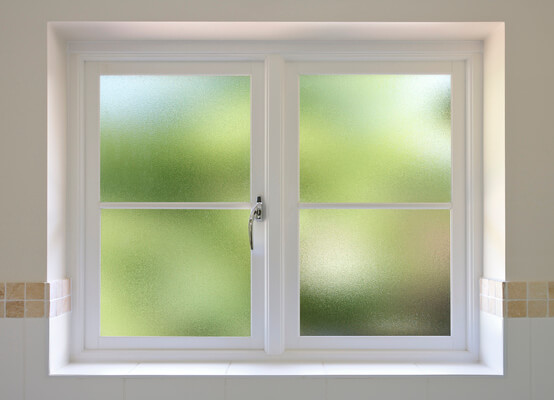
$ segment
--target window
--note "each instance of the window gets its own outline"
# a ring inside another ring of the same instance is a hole
[[[457,56],[377,56],[362,52],[356,57],[344,55],[331,45],[326,53],[315,53],[309,50],[276,53],[267,49],[247,55],[199,54],[175,57],[145,56],[82,55],[76,69],[82,68],[84,119],[82,159],[84,252],[83,262],[85,299],[82,316],[83,348],[91,350],[114,349],[175,349],[230,358],[278,359],[306,351],[316,358],[325,358],[325,351],[369,350],[467,350],[473,335],[470,256],[473,204],[471,200],[472,168],[467,105],[472,82],[468,77],[468,61]],[[262,201],[261,220],[253,220],[252,251],[248,235],[249,216],[259,196]]]

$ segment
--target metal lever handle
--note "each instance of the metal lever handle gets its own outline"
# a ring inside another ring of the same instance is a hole
[[[262,220],[262,216],[263,206],[261,196],[257,196],[257,201],[255,205],[252,209],[250,214],[248,226],[250,246],[251,250],[253,250],[253,223],[254,219],[260,221]]]

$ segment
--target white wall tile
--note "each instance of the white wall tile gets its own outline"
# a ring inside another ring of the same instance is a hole
[[[507,319],[506,324],[506,367],[504,376],[460,377],[429,377],[428,400],[465,400],[469,399],[476,400],[489,400],[493,399],[512,400],[528,400],[530,396],[530,374],[529,370],[530,358],[530,319]]]
[[[181,377],[177,378],[133,378],[125,379],[125,400],[219,400],[224,400],[224,392],[225,378],[220,378],[198,377],[192,378]]]
[[[233,362],[232,361],[226,375],[233,376],[285,376],[290,375],[297,376],[316,375],[318,376],[325,375],[325,370],[322,362],[314,363],[290,363],[268,362],[261,363]]]
[[[402,400],[406,399],[413,400],[426,400],[427,392],[426,394],[427,379],[424,377],[376,377],[374,378],[351,378],[347,379],[335,378],[329,378],[327,384],[327,400],[370,400],[397,399]]]
[[[421,374],[421,371],[416,364],[410,363],[405,364],[393,363],[362,363],[358,362],[348,363],[332,363],[324,363],[325,372],[329,376],[345,377],[352,376],[373,376],[402,375],[417,375]]]
[[[324,378],[292,378],[270,377],[258,378],[254,377],[250,378],[240,378],[227,378],[225,388],[225,400],[320,400],[325,399],[325,391],[326,383]]]
[[[58,377],[48,376],[48,319],[25,319],[25,386],[25,400],[71,400],[75,399],[82,400],[124,400],[124,382],[122,378],[114,377],[86,377],[82,378],[74,377]]]
[[[16,319],[0,318],[0,398],[12,400],[22,400],[24,395],[23,388],[23,369],[24,319]]]
[[[531,320],[531,388],[532,400],[552,400],[554,397],[554,318],[539,318]]]
[[[168,376],[187,376],[201,375],[224,376],[229,367],[229,363],[140,363],[137,367],[132,370],[132,375],[153,376],[163,375]]]

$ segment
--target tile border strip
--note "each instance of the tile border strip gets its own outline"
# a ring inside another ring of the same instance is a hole
[[[501,281],[484,278],[480,278],[480,307],[481,311],[501,317],[510,318],[554,318],[554,281]]]
[[[554,281],[503,281],[480,278],[480,310],[493,315],[506,318],[554,318]],[[68,278],[49,282],[0,282],[0,318],[53,318],[71,312],[71,280]]]
[[[0,282],[0,318],[53,318],[71,311],[71,280],[68,278],[49,282]]]

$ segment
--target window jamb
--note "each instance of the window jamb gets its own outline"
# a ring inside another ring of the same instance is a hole
[[[475,210],[468,214],[468,220],[472,221],[468,234],[471,239],[469,256],[473,265],[468,271],[468,320],[471,320],[468,348],[471,352],[433,353],[418,352],[409,354],[402,352],[401,359],[458,360],[476,359],[478,350],[478,303],[478,284],[475,277],[480,276],[481,268],[480,254],[482,235],[481,221],[482,209],[481,189],[482,177],[482,151],[480,142],[482,126],[482,57],[480,51],[463,44],[456,50],[456,43],[442,42],[434,52],[427,44],[421,51],[409,41],[401,50],[386,51],[380,46],[369,46],[360,51],[357,45],[340,45],[339,50],[331,45],[331,51],[299,54],[297,50],[288,54],[284,51],[282,56],[289,60],[302,59],[328,59],[333,50],[348,59],[427,60],[463,60],[467,62],[466,74],[469,78],[467,82],[468,104],[468,138],[470,153],[467,157],[472,161],[468,166],[474,188],[467,194]],[[70,43],[69,66],[69,106],[71,110],[69,118],[70,131],[82,131],[83,115],[78,93],[82,89],[83,79],[79,67],[87,60],[144,60],[161,59],[166,60],[207,59],[260,60],[264,58],[259,49],[249,50],[249,44],[239,44],[236,48],[240,51],[225,55],[211,48],[202,53],[195,45],[195,55],[165,49],[154,53],[151,44],[145,44],[146,51],[127,51],[124,43],[108,46],[104,51],[102,45],[95,43],[90,47],[92,51],[87,51],[88,44]],[[74,308],[72,328],[72,355],[77,360],[171,359],[175,360],[198,359],[267,359],[266,355],[258,352],[230,351],[205,352],[175,351],[172,356],[155,351],[128,351],[121,357],[110,351],[86,351],[82,340],[84,308],[83,295],[84,291],[82,271],[79,266],[84,259],[82,237],[80,233],[78,242],[70,253],[77,261],[71,269],[75,284]],[[381,352],[377,355],[370,351],[357,351],[355,355],[351,353],[336,353],[320,352],[318,356],[313,350],[306,353],[300,351],[290,351],[282,355],[282,359],[303,359],[309,358],[337,359],[380,360],[389,356],[397,360],[400,352]],[[70,231],[82,232],[82,224],[75,208],[83,197],[82,165],[74,170],[69,167],[70,195]],[[82,164],[81,158],[74,155],[83,151],[83,143],[71,133],[68,144],[70,165],[76,166]],[[274,312],[279,315],[280,301],[275,301]],[[282,262],[279,268],[273,268],[273,275],[277,270],[282,274]],[[281,169],[274,162],[272,169],[275,176],[275,169]],[[276,224],[285,222],[282,216]],[[309,48],[309,43],[298,46]],[[271,138],[272,143],[277,144],[276,138]],[[273,48],[269,43],[264,49]],[[275,103],[273,109],[280,109]],[[277,260],[281,255],[272,259]]]

